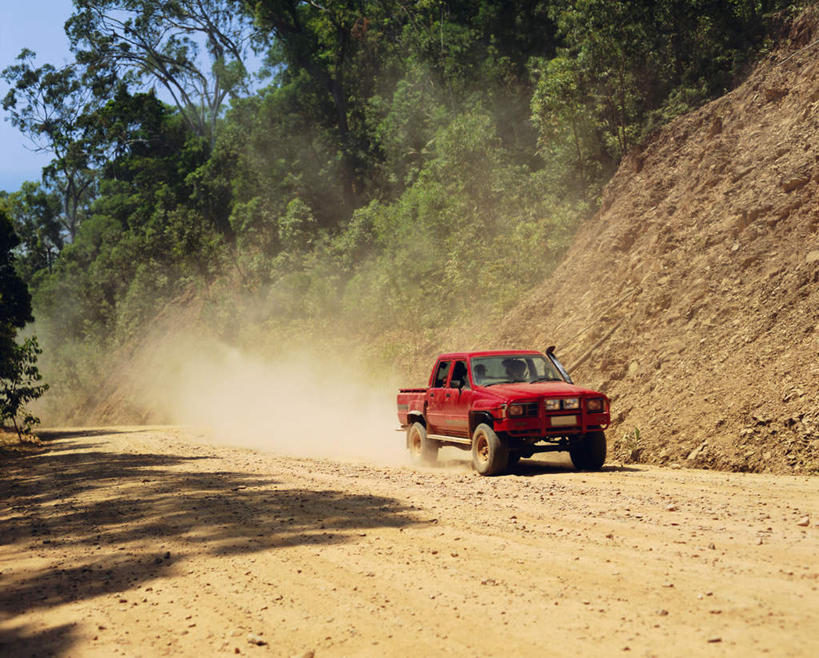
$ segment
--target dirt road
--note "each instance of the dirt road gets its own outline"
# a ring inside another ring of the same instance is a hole
[[[444,467],[424,470],[325,460],[301,460],[210,444],[201,436],[176,428],[123,428],[53,432],[43,453],[2,463],[0,536],[0,655],[136,656],[249,654],[258,656],[443,655],[769,655],[819,656],[819,479],[616,466],[599,473],[577,473],[558,462],[523,462],[512,475],[485,479],[472,473],[466,461],[448,458]]]

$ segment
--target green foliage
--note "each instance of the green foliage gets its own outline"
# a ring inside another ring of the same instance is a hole
[[[48,190],[39,184],[25,181],[19,190],[7,196],[3,204],[12,221],[16,233],[20,239],[20,244],[17,250],[17,268],[24,281],[31,283],[36,273],[41,270],[50,271],[64,245],[64,240],[59,221],[60,201],[57,194]]]
[[[31,321],[31,299],[26,286],[15,270],[15,257],[13,251],[20,243],[4,210],[0,207],[0,422],[11,420],[18,434],[30,433],[30,427],[40,421],[28,411],[26,406],[28,402],[41,396],[48,386],[37,383],[41,380],[36,364],[37,355],[41,353],[35,337],[26,339],[22,345],[18,345],[15,339],[17,331]]]
[[[701,0],[661,0],[657,2],[622,0],[558,0],[552,3],[550,11],[563,42],[556,58],[533,58],[529,63],[537,85],[532,101],[533,117],[539,127],[541,148],[545,155],[561,154],[577,173],[581,185],[599,186],[622,156],[659,125],[725,92],[738,79],[744,65],[762,45],[771,13],[794,5],[784,0],[737,0],[723,4]]]
[[[539,151],[546,162],[552,167],[562,169],[562,178],[568,183],[594,194],[611,163],[603,146],[600,131],[588,93],[584,90],[578,63],[564,53],[549,60],[533,60],[530,64],[533,76],[537,81],[531,104],[532,114],[539,131]]]
[[[201,184],[198,172],[209,160],[207,141],[192,134],[176,114],[150,94],[131,94],[121,85],[113,97],[87,118],[96,135],[110,139],[108,160],[99,175],[99,194],[70,244],[64,248],[53,270],[40,274],[34,297],[44,324],[56,327],[45,334],[58,344],[70,340],[123,340],[132,335],[160,306],[184,288],[192,278],[209,279],[220,263],[219,252],[223,227],[227,226],[226,212],[208,186]]]
[[[42,378],[36,365],[37,357],[42,353],[35,336],[26,339],[22,345],[15,345],[10,359],[0,378],[0,422],[11,421],[20,439],[25,435],[30,435],[33,427],[41,421],[28,410],[28,403],[42,396],[49,388],[47,384],[40,383]]]
[[[43,170],[44,177],[58,192],[63,207],[59,220],[69,239],[73,239],[84,215],[85,207],[94,191],[95,173],[92,168],[97,164],[101,145],[88,135],[88,117],[95,104],[95,97],[88,80],[76,66],[66,66],[58,69],[49,64],[34,69],[35,53],[25,48],[16,59],[17,63],[5,68],[0,75],[11,87],[3,100],[3,108],[9,112],[11,123],[30,139],[37,150],[51,153],[55,157]]]
[[[20,241],[15,232],[12,223],[4,209],[0,206],[0,328],[7,327],[11,330],[22,328],[28,322],[32,320],[31,313],[31,298],[25,283],[18,274],[15,268],[15,262],[16,258],[13,250],[18,247]],[[5,356],[4,352],[0,353],[0,368]]]
[[[274,264],[271,304],[276,304],[279,318],[306,317],[318,322],[328,314],[363,335],[399,328],[410,329],[447,325],[478,307],[484,317],[499,317],[516,299],[521,290],[541,279],[556,263],[584,206],[543,193],[544,177],[511,162],[501,144],[490,116],[481,110],[457,116],[432,136],[428,163],[419,171],[416,182],[392,203],[374,201],[357,211],[341,233],[318,240],[306,254],[303,245],[291,245]],[[288,299],[298,299],[297,306],[289,306]]]

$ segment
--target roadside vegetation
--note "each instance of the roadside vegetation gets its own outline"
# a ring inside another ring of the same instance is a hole
[[[0,381],[0,435],[4,425],[10,422],[19,440],[31,436],[31,430],[39,421],[28,408],[28,403],[38,398],[47,390],[48,386],[42,383],[36,363],[37,355],[41,353],[36,338],[31,335],[20,342],[17,335],[19,330],[32,320],[31,309],[31,298],[25,283],[16,271],[14,250],[19,246],[19,240],[6,213],[0,208]]]
[[[104,354],[139,335],[165,305],[192,291],[206,302],[203,320],[229,340],[273,346],[321,336],[353,335],[389,354],[404,340],[478,316],[492,322],[556,266],[579,223],[597,208],[601,190],[623,156],[657,127],[725,92],[741,78],[797,5],[778,0],[701,1],[550,0],[543,2],[344,1],[323,3],[294,0],[78,0],[66,28],[77,61],[59,70],[26,50],[1,73],[11,89],[2,102],[17,127],[54,158],[40,179],[0,198],[18,236],[15,269],[31,289],[49,378],[58,394],[75,396],[100,384]]]

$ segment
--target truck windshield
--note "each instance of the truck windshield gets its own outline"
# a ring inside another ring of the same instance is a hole
[[[480,357],[476,357],[471,360],[473,378],[476,385],[489,386],[495,384],[521,382],[530,383],[549,381],[564,381],[550,361],[540,354],[523,354],[521,355],[504,355]]]

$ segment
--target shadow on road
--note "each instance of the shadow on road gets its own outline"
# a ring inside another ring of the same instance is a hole
[[[26,626],[5,630],[0,629],[0,655],[12,657],[35,656],[51,656],[68,655],[70,647],[75,643],[75,626],[71,624],[65,624],[42,630],[33,630]]]
[[[207,455],[128,454],[89,449],[88,434],[79,433],[59,440],[56,450],[6,461],[0,487],[0,499],[7,503],[6,512],[0,516],[0,550],[13,568],[15,558],[36,556],[51,564],[37,571],[8,568],[0,572],[0,619],[8,619],[24,610],[52,607],[109,593],[124,592],[163,575],[188,556],[250,553],[306,544],[317,545],[348,542],[363,530],[381,527],[402,527],[421,522],[397,499],[327,489],[317,491],[285,485],[273,478],[232,471],[203,472],[202,467],[187,468],[192,462],[210,459]],[[0,637],[0,648],[24,646],[27,653],[40,655],[60,652],[59,628],[41,634],[5,629]],[[71,547],[83,547],[83,552],[64,552]]]
[[[37,430],[36,435],[40,440],[45,441],[78,437],[91,437],[108,435],[129,434],[150,431],[145,429],[129,429],[103,428],[99,429],[89,428],[87,429],[53,429]]]
[[[576,470],[566,454],[549,453],[550,456],[542,455],[535,455],[534,458],[522,459],[508,469],[508,473],[498,477],[517,476],[559,475],[557,474],[578,475],[589,472]],[[471,453],[453,448],[443,448],[435,467],[446,469],[474,472],[471,463]],[[640,472],[641,468],[619,465],[605,465],[601,472]]]
[[[579,471],[571,465],[530,460],[522,460],[510,469],[510,473],[514,475],[530,476],[565,473],[580,474],[590,474],[590,471]],[[602,467],[601,472],[638,472],[642,469],[626,466],[616,465]]]

